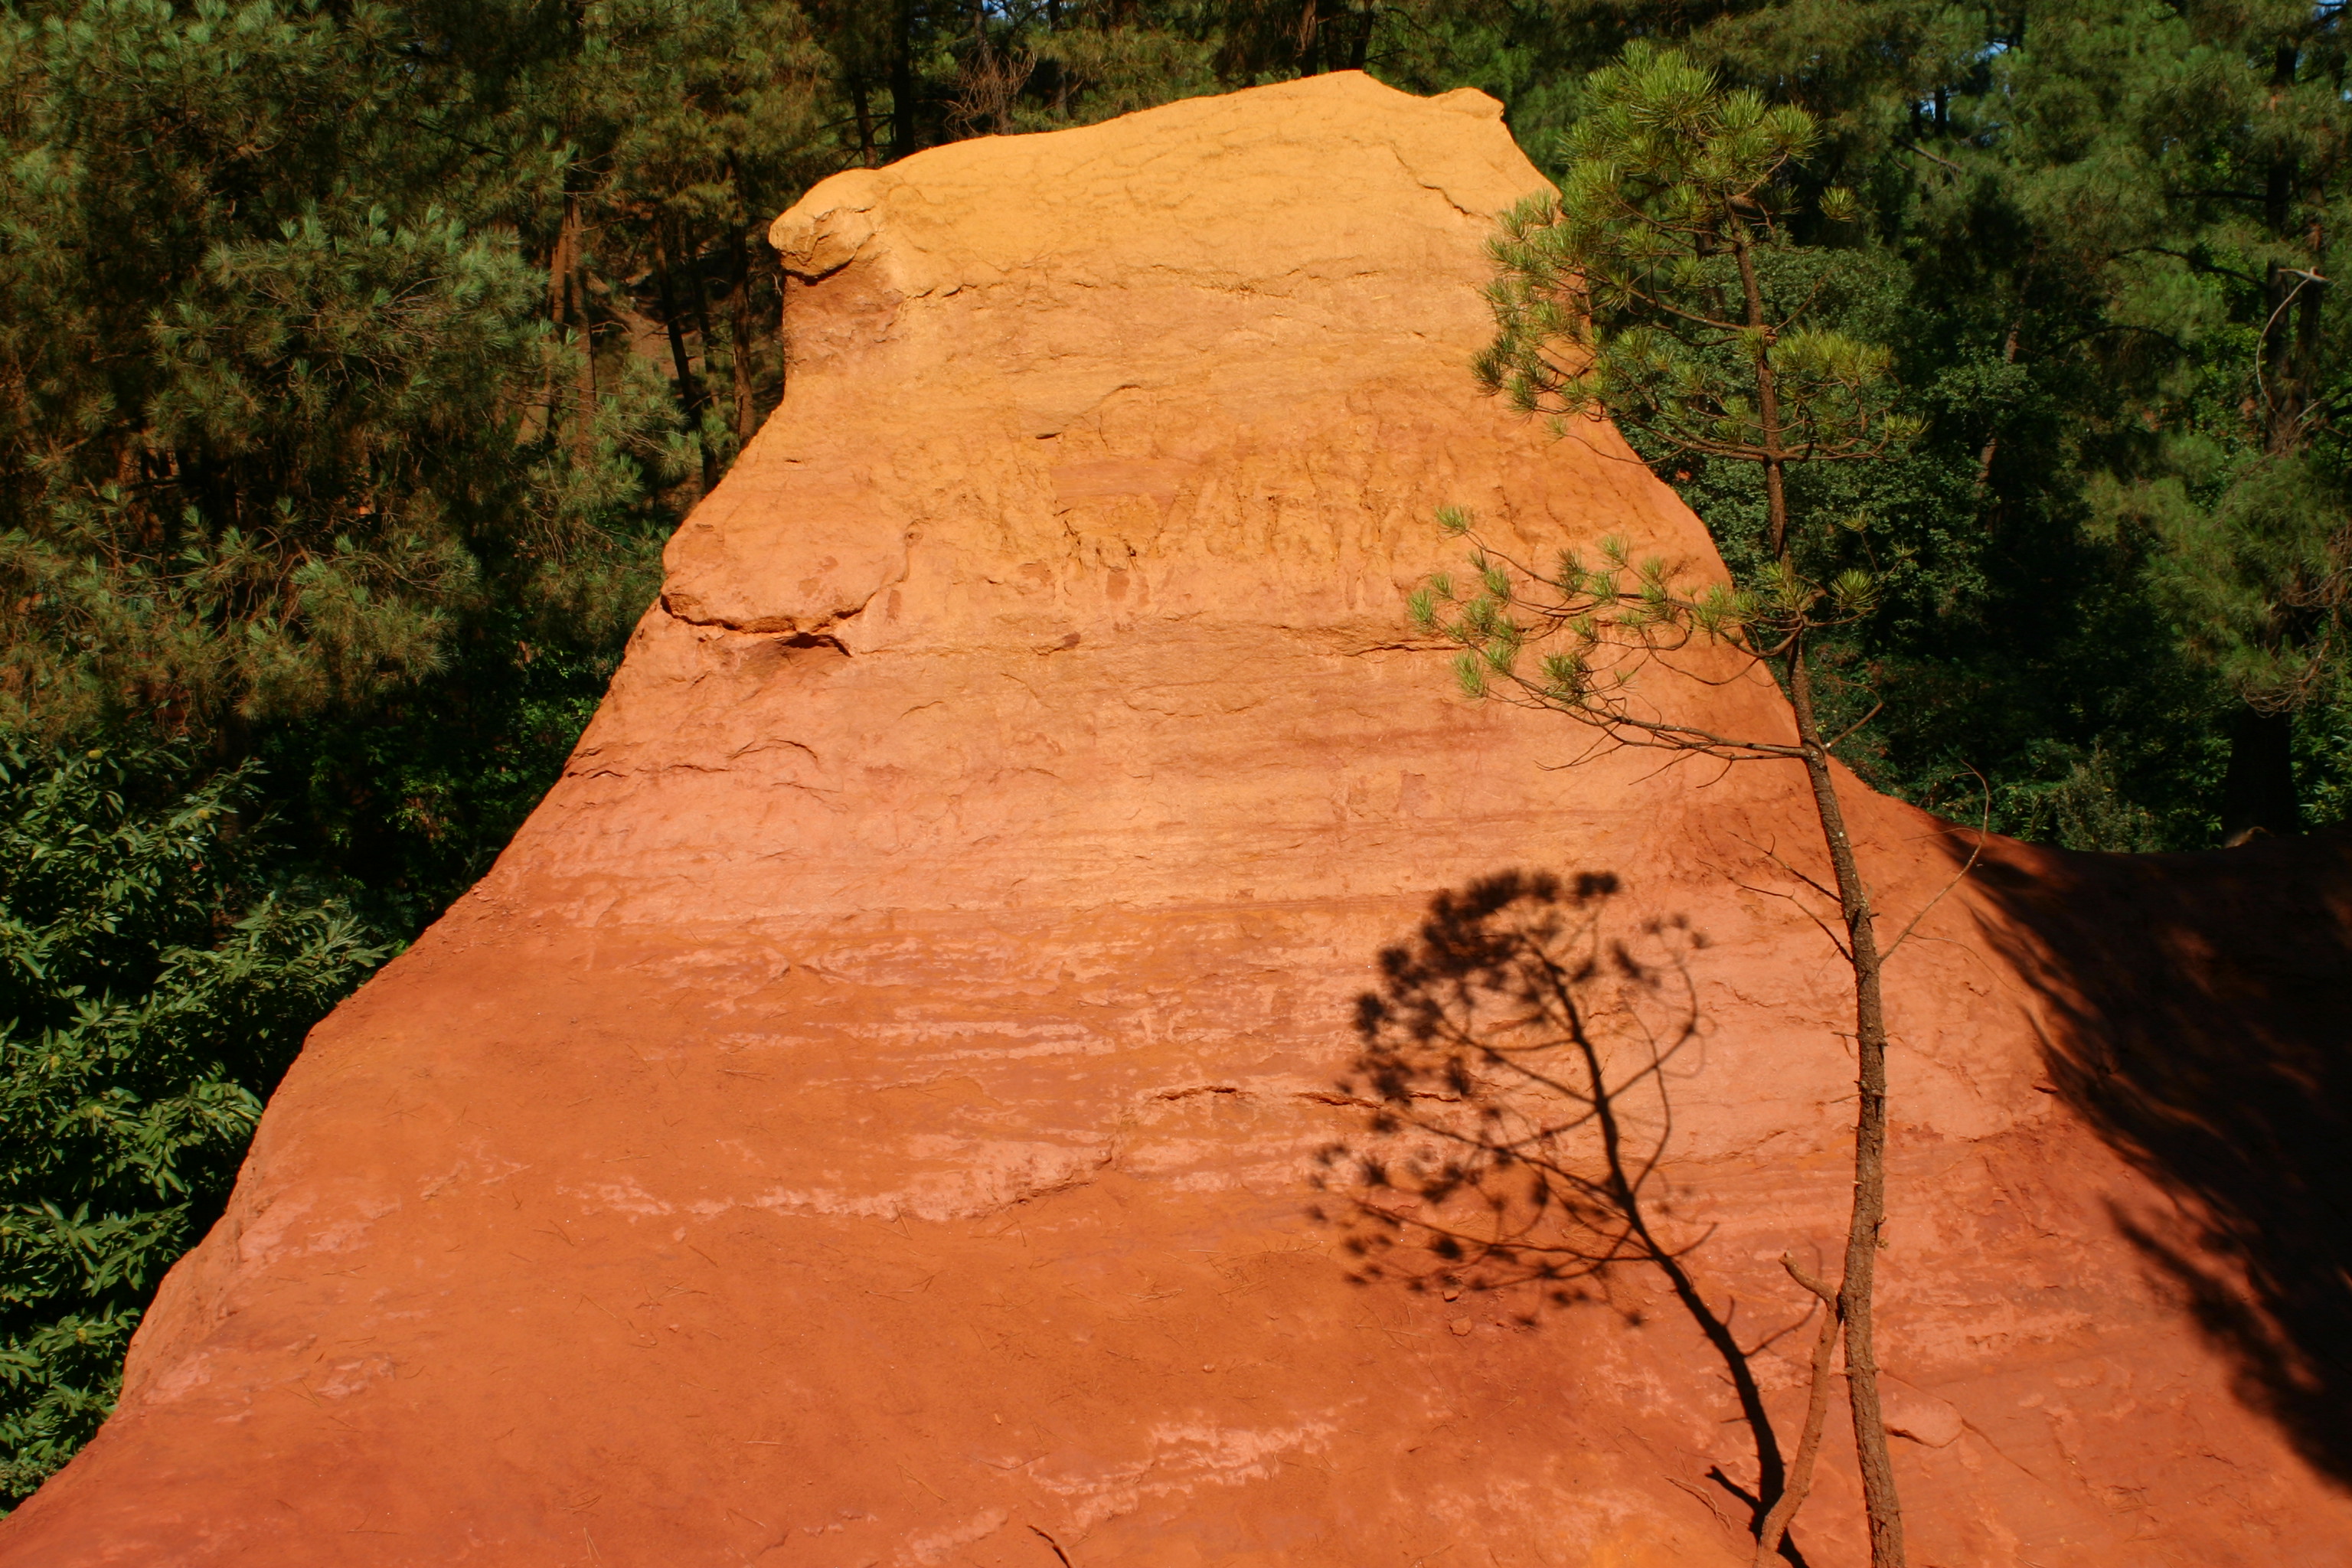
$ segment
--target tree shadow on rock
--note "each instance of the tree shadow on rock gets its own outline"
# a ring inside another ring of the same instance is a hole
[[[2005,848],[1982,859],[1969,879],[1998,918],[1978,917],[1988,937],[2044,1003],[2043,1050],[2053,1085],[2069,1106],[2178,1203],[2178,1216],[2112,1208],[2121,1232],[2179,1292],[2206,1336],[2232,1360],[2241,1397],[2276,1421],[2308,1462],[2340,1482],[2352,1481],[2352,830],[2199,855],[2105,856]]]
[[[1560,879],[1516,870],[1436,895],[1414,941],[1381,952],[1382,989],[1358,998],[1359,1055],[1339,1089],[1370,1111],[1365,1133],[1321,1150],[1317,1218],[1344,1226],[1358,1282],[1397,1281],[1412,1290],[1476,1291],[1515,1296],[1528,1322],[1544,1309],[1606,1297],[1616,1270],[1654,1269],[1719,1358],[1755,1447],[1758,1484],[1751,1491],[1717,1468],[1709,1478],[1747,1506],[1754,1530],[1786,1487],[1786,1465],[1750,1362],[1762,1346],[1742,1346],[1733,1331],[1731,1305],[1718,1312],[1693,1277],[1688,1260],[1706,1234],[1677,1240],[1665,1232],[1672,1207],[1658,1173],[1672,1130],[1671,1079],[1697,1067],[1701,1021],[1686,962],[1706,942],[1681,919],[1639,922],[1613,934],[1605,918],[1619,880],[1605,871]],[[1779,1553],[1792,1564],[1805,1561],[1791,1541]]]

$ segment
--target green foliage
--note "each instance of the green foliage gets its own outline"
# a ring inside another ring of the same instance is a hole
[[[1782,290],[1811,290],[1814,322],[1890,353],[1896,413],[1918,423],[1919,437],[1895,456],[1790,472],[1787,505],[1853,521],[1844,554],[1879,579],[1880,613],[1820,640],[1821,702],[1833,729],[1872,712],[1845,752],[1880,786],[1973,816],[1989,783],[1998,827],[2037,835],[2053,820],[2034,804],[2093,773],[2168,847],[2211,844],[2223,831],[2248,731],[2229,717],[2242,703],[2293,710],[2293,764],[2309,806],[2337,798],[2347,714],[2338,698],[2347,538],[2343,447],[2333,429],[2344,357],[2335,275],[2344,182],[2341,17],[2294,6],[2143,8],[2084,0],[2021,19],[1910,0],[1851,6],[1768,5],[1722,11],[1546,4],[1468,6],[1405,57],[1426,88],[1475,79],[1504,86],[1526,60],[1555,60],[1559,80],[1513,103],[1513,121],[1540,159],[1549,142],[1529,126],[1580,123],[1598,113],[1591,67],[1629,38],[1673,39],[1690,63],[1815,116],[1813,142],[1775,181],[1791,239],[1772,258]],[[1766,475],[1629,427],[1632,443],[1705,516],[1738,580],[1753,584],[1770,558]],[[1851,187],[1858,222],[1830,224],[1818,196]],[[2138,826],[2102,847],[2145,847]]]
[[[86,1439],[110,1406],[127,1340],[161,1277],[218,1213],[265,1100],[311,1023],[385,956],[341,901],[296,884],[273,885],[265,826],[247,817],[256,795],[250,769],[219,774],[184,794],[173,782],[190,770],[187,756],[148,747],[51,753],[16,743],[0,753],[0,1503],[25,1496]]]
[[[1877,177],[1885,228],[1913,267],[1920,346],[1948,355],[1966,318],[1979,363],[1994,342],[2004,352],[1982,383],[2015,389],[2011,406],[1974,395],[1964,418],[1983,434],[1984,597],[1971,617],[1999,643],[2024,641],[2009,709],[2031,716],[2011,757],[2063,734],[2074,765],[2097,754],[2172,845],[2210,843],[2225,828],[2295,826],[2294,799],[2247,799],[2248,745],[2287,746],[2293,729],[2240,723],[2232,710],[2286,711],[2315,743],[2343,721],[2332,700],[2343,617],[2347,513],[2335,413],[2346,317],[2330,279],[2346,196],[2344,56],[2337,12],[2284,5],[2147,7],[2080,0],[2042,16],[2023,36],[1990,38],[1981,65],[1913,119],[1913,152]],[[2320,745],[2295,742],[2306,797],[2330,791]],[[1990,707],[1967,711],[1939,748],[1949,753],[1964,729],[2000,730]],[[2281,749],[2263,763],[2284,786],[2293,759]]]
[[[257,739],[269,795],[281,817],[280,853],[293,862],[323,867],[353,884],[352,903],[373,927],[396,935],[418,931],[482,874],[553,782],[600,700],[619,650],[536,640],[522,614],[486,617],[457,642],[443,670],[360,711],[324,715],[298,729],[272,731]]]
[[[1664,560],[1633,561],[1621,540],[1603,540],[1597,565],[1569,550],[1549,572],[1507,558],[1471,534],[1479,589],[1450,621],[1436,607],[1452,585],[1434,584],[1412,603],[1416,620],[1465,647],[1455,670],[1467,696],[1498,689],[1595,725],[1613,742],[1741,758],[1802,754],[1784,745],[1705,732],[1656,710],[1634,690],[1643,670],[1699,640],[1738,647],[1779,668],[1798,702],[1801,732],[1813,737],[1809,645],[1864,620],[1880,605],[1883,584],[1855,545],[1864,522],[1789,502],[1788,475],[1821,466],[1884,458],[1916,438],[1919,422],[1898,410],[1888,352],[1817,320],[1826,258],[1790,236],[1789,170],[1817,141],[1811,115],[1733,89],[1678,55],[1637,44],[1587,81],[1585,114],[1564,142],[1565,168],[1557,195],[1530,199],[1505,216],[1490,248],[1497,276],[1487,292],[1497,335],[1473,365],[1480,382],[1523,415],[1547,415],[1559,436],[1606,416],[1654,462],[1747,464],[1763,476],[1764,549],[1739,584],[1681,585]],[[1537,641],[1554,647],[1532,678],[1518,671],[1520,650]],[[1814,198],[1814,210],[1850,216],[1853,199],[1832,188]],[[1467,530],[1456,511],[1440,519],[1450,533]]]
[[[1788,218],[1800,195],[1787,184],[1791,167],[1817,141],[1812,117],[1793,107],[1769,108],[1755,92],[1721,89],[1711,73],[1677,55],[1639,45],[1588,80],[1586,111],[1563,144],[1566,166],[1557,195],[1532,197],[1506,216],[1491,248],[1498,276],[1487,293],[1498,335],[1473,366],[1482,383],[1524,414],[1547,414],[1562,434],[1572,421],[1609,416],[1662,456],[1728,459],[1764,466],[1774,554],[1787,533],[1781,484],[1788,466],[1879,458],[1916,437],[1919,422],[1895,409],[1888,352],[1819,321],[1821,260],[1792,243]],[[1814,210],[1832,219],[1853,216],[1852,195],[1833,187],[1812,197]]]
[[[416,88],[388,13],[94,0],[42,16],[0,18],[8,159],[0,179],[0,721],[51,733],[130,721],[201,738],[356,704],[439,668],[454,628],[488,600],[548,597],[550,572],[606,569],[618,549],[608,527],[654,450],[611,419],[576,447],[526,428],[549,359],[565,353],[539,316],[537,280],[514,247],[436,205],[445,169],[404,155]]]
[[[2341,534],[2351,513],[2339,489],[2343,476],[2314,455],[2223,454],[2210,441],[2186,437],[2168,445],[2167,471],[2128,484],[2101,483],[2091,493],[2112,526],[2139,532],[2151,542],[2150,582],[2158,602],[2179,629],[2183,648],[2247,703],[2262,710],[2298,710],[2324,690],[2340,644],[2347,602]]]
[[[1664,558],[1633,559],[1624,540],[1603,539],[1595,562],[1566,550],[1548,571],[1514,559],[1480,538],[1469,515],[1451,508],[1442,520],[1448,531],[1470,539],[1475,589],[1464,597],[1449,574],[1438,574],[1409,595],[1408,611],[1417,628],[1459,646],[1454,667],[1462,694],[1474,700],[1499,696],[1567,714],[1603,731],[1616,743],[1696,752],[1729,760],[1792,755],[1789,747],[1707,731],[1678,721],[1648,703],[1638,680],[1648,666],[1697,644],[1718,644],[1772,658],[1786,645],[1797,623],[1823,624],[1839,615],[1866,613],[1866,608],[1825,606],[1823,592],[1788,573],[1769,595],[1738,590],[1726,584],[1685,584]],[[1545,646],[1531,672],[1522,665],[1530,645]],[[1866,578],[1845,584],[1848,595],[1868,595]]]

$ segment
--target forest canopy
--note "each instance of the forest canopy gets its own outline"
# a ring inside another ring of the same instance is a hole
[[[162,1273],[217,1215],[256,1116],[310,1024],[471,885],[555,777],[655,588],[660,543],[775,408],[790,374],[785,286],[763,227],[817,179],[958,139],[1075,126],[1181,97],[1353,68],[1414,92],[1485,89],[1540,167],[1562,173],[1596,73],[1636,46],[1671,46],[1720,82],[1811,116],[1779,274],[1824,331],[1875,357],[1906,443],[1879,461],[1792,467],[1790,504],[1835,518],[1876,599],[1822,648],[1822,721],[1877,787],[2028,838],[2088,850],[2199,849],[2341,818],[2352,798],[2352,695],[2343,646],[2352,552],[2347,301],[2335,281],[2352,165],[2342,8],[2302,0],[1859,0],[1835,7],[1779,0],[22,0],[0,12],[0,1507],[62,1464],[110,1407],[123,1344]],[[1756,470],[1682,442],[1643,452],[1706,521],[1743,584],[1771,568],[1768,500]]]

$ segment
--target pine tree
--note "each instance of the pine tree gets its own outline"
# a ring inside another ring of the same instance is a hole
[[[1475,584],[1465,598],[1444,578],[1413,595],[1414,620],[1464,646],[1456,669],[1468,696],[1503,695],[1596,728],[1610,742],[1732,761],[1800,763],[1824,837],[1854,990],[1858,1099],[1853,1206],[1835,1297],[1875,1568],[1904,1562],[1901,1517],[1878,1395],[1874,1310],[1875,1269],[1885,1208],[1886,1047],[1878,921],[1847,828],[1814,688],[1818,638],[1870,615],[1879,588],[1851,528],[1791,497],[1792,473],[1882,459],[1917,436],[1916,422],[1897,409],[1888,353],[1812,319],[1821,277],[1837,254],[1791,238],[1795,170],[1820,139],[1811,115],[1721,87],[1707,69],[1639,44],[1587,83],[1588,107],[1562,147],[1566,168],[1557,195],[1529,199],[1507,217],[1493,247],[1499,275],[1489,292],[1499,334],[1475,364],[1481,383],[1566,437],[1607,416],[1669,463],[1697,458],[1750,465],[1760,474],[1766,503],[1766,563],[1752,586],[1684,587],[1666,561],[1634,559],[1622,541],[1603,540],[1596,560],[1567,549],[1550,567],[1534,568],[1473,537]],[[1774,672],[1790,700],[1796,741],[1713,732],[1658,706],[1641,679],[1664,658],[1696,643],[1738,651]],[[1785,1489],[1757,1521],[1759,1563],[1771,1556],[1811,1482],[1831,1368],[1818,1357],[1807,1426]],[[1859,214],[1851,194],[1831,187],[1809,201],[1819,223],[1852,224]],[[1454,512],[1444,519],[1454,532],[1471,532],[1469,519]]]
[[[537,282],[512,244],[443,205],[445,158],[411,124],[432,111],[406,62],[410,37],[388,14],[95,0],[37,22],[13,14],[0,27],[0,68],[10,81],[7,166],[0,188],[0,281],[9,321],[0,331],[0,698],[8,723],[50,731],[137,721],[236,755],[256,727],[354,707],[443,668],[458,626],[495,596],[576,610],[583,580],[627,563],[626,521],[655,450],[637,441],[615,404],[562,444],[531,424],[550,340],[537,320]]]
[[[28,1494],[87,1440],[113,1405],[127,1342],[161,1277],[218,1215],[265,1100],[316,1017],[387,956],[341,900],[276,875],[249,770],[215,774],[182,794],[191,759],[145,743],[63,753],[19,744],[0,748],[0,1510]]]
[[[1819,317],[1892,347],[1924,437],[1893,459],[1817,475],[1806,483],[1823,506],[1869,522],[1879,573],[1880,613],[1821,637],[1821,703],[1838,728],[1877,708],[1843,750],[1875,785],[1936,808],[1985,793],[1995,826],[2084,848],[2145,849],[2213,843],[2236,707],[2268,734],[2273,780],[2287,721],[2261,718],[2231,693],[2280,649],[2326,650],[2336,618],[2309,604],[2340,578],[2321,504],[2343,468],[2325,422],[2315,432],[2303,502],[2283,513],[2259,486],[2221,509],[2219,497],[2258,444],[2243,422],[2252,328],[2273,306],[2249,292],[2236,303],[2172,251],[2205,221],[2164,194],[2197,188],[2150,161],[2242,133],[2252,121],[2217,112],[2186,132],[2158,123],[2178,95],[2163,80],[2214,73],[2213,45],[2273,14],[2195,5],[2146,15],[2107,4],[1995,13],[1925,0],[1843,5],[1589,5],[1579,0],[1484,0],[1388,11],[1368,63],[1416,91],[1476,84],[1505,98],[1510,123],[1539,163],[1586,108],[1585,72],[1630,37],[1670,38],[1723,79],[1808,110],[1822,131],[1797,185],[1855,189],[1869,234],[1825,280]],[[1736,571],[1762,567],[1765,500],[1754,466],[1698,457],[1663,471],[1710,522]],[[2324,802],[2346,799],[2347,682],[2334,656],[2303,663],[2293,731],[2305,787]],[[2272,19],[2316,38],[2301,58],[2309,110],[2323,110],[2333,19],[2286,9]],[[2244,100],[2276,65],[2264,46],[2230,57]]]
[[[2117,216],[2102,269],[2116,326],[2160,347],[2165,379],[2147,389],[2137,413],[2162,438],[2135,464],[2113,467],[2100,498],[2112,522],[2147,539],[2153,588],[2184,647],[2233,700],[2220,816],[2226,839],[2300,829],[2293,758],[2294,716],[2326,698],[2342,675],[2341,647],[2352,598],[2352,504],[2340,424],[2351,310],[2334,284],[2352,191],[2352,119],[2339,7],[2189,4],[2156,17],[2095,2],[2063,7],[2040,21],[2011,70],[2040,137],[2067,136],[2105,178],[2101,194]],[[2108,111],[2095,121],[2081,111],[2086,98]]]
[[[2295,830],[2294,759],[2341,728],[2347,498],[2335,414],[2342,326],[2331,286],[2347,132],[2338,14],[2290,5],[2136,7],[2084,0],[1988,21],[1970,58],[1950,57],[1932,89],[1878,108],[1875,148],[1854,171],[1887,249],[1902,258],[1903,368],[1935,419],[1915,496],[1876,508],[1921,547],[1907,571],[1924,595],[1890,581],[1891,608],[1862,643],[1891,706],[1878,730],[1882,778],[1934,800],[1932,753],[1974,752],[2011,802],[2005,826],[2032,835],[2087,805],[2114,822],[2076,847],[2149,849]],[[1956,485],[1969,445],[1980,454],[1968,485]],[[2064,779],[2033,779],[2054,762]]]

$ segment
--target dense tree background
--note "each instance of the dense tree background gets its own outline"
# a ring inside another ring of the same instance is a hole
[[[2189,848],[2342,816],[2352,795],[2352,702],[2343,650],[2352,457],[2342,425],[2352,310],[2334,283],[2352,132],[2339,6],[2302,0],[19,0],[0,15],[0,1505],[26,1494],[87,1437],[110,1404],[122,1346],[158,1277],[218,1211],[257,1112],[310,1023],[478,877],[556,774],[653,589],[659,543],[775,406],[788,371],[768,221],[819,177],[956,139],[1080,124],[1179,97],[1347,68],[1422,92],[1475,84],[1503,99],[1521,143],[1549,168],[1589,74],[1636,38],[1661,41],[1832,128],[1803,177],[1862,194],[1865,221],[1802,238],[1833,247],[1822,309],[1843,331],[1888,347],[1924,437],[1904,459],[1805,476],[1880,572],[1887,604],[1834,649],[1834,705],[1856,717],[1874,784],[2006,829],[2080,848]],[[1753,475],[1657,453],[1743,574],[1764,561]]]

